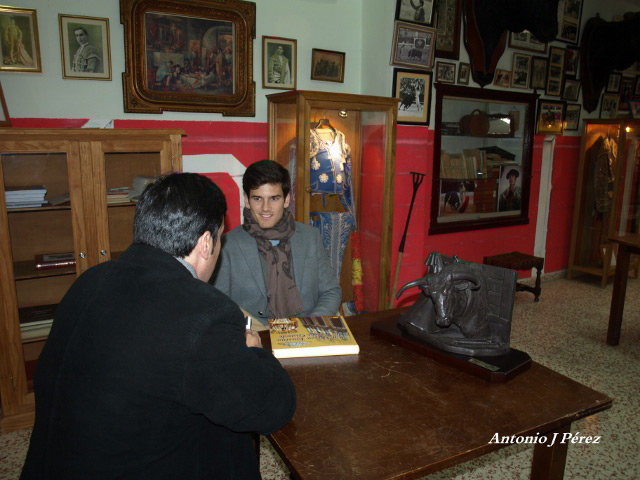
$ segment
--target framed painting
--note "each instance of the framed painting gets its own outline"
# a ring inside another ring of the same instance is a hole
[[[428,126],[429,122],[431,97],[432,73],[418,70],[399,69],[395,67],[393,82],[392,96],[399,99],[397,117],[397,124],[420,125]]]
[[[0,112],[0,127],[11,127],[11,121],[8,109],[6,103],[1,84],[0,85],[0,101],[1,105]]]
[[[214,112],[235,116],[255,116],[255,83],[253,79],[253,41],[255,37],[255,3],[241,0],[210,0],[205,4],[198,0],[184,0],[180,2],[169,0],[121,0],[121,18],[124,25],[125,55],[125,70],[123,77],[124,111],[139,113],[160,113],[164,111]]]
[[[580,81],[576,79],[570,78],[565,78],[561,97],[562,99],[571,101],[576,102],[578,99],[580,88]]]
[[[59,14],[60,43],[61,47],[62,69],[63,79],[111,80],[111,65],[109,31],[109,22],[108,18],[84,17]]]
[[[262,36],[262,84],[263,88],[272,88],[277,89],[292,90],[296,89],[297,72],[297,40],[277,37]]]
[[[458,78],[457,82],[458,84],[467,85],[469,84],[470,74],[470,64],[461,62],[459,65],[458,74]]]
[[[435,70],[436,72],[436,82],[454,84],[456,79],[456,64],[452,62],[447,62],[437,61]]]
[[[436,40],[435,57],[459,60],[459,48],[461,21],[461,0],[436,0],[435,5],[436,26],[437,32]]]
[[[618,94],[608,93],[602,95],[600,114],[600,119],[613,119],[618,117],[619,100],[620,98]]]
[[[574,44],[578,44],[579,38],[580,24],[583,4],[583,0],[559,0],[558,5],[558,35],[556,38],[561,41]]]
[[[0,6],[0,30],[2,34],[2,41],[0,41],[0,71],[17,72],[42,72],[38,34],[37,17],[35,9]]]
[[[494,85],[507,88],[510,87],[511,81],[511,76],[512,72],[508,70],[496,69],[493,83]]]
[[[511,48],[525,50],[544,54],[547,50],[547,43],[540,42],[535,36],[526,30],[521,32],[509,32],[509,47]]]
[[[342,52],[318,49],[312,49],[311,72],[311,80],[317,80],[328,81],[344,83],[345,59],[346,54]]]
[[[621,73],[614,72],[609,74],[608,81],[605,89],[606,93],[619,93],[620,89],[620,84],[622,76]]]
[[[564,126],[564,130],[569,131],[574,131],[579,129],[579,124],[582,107],[580,104],[567,104],[565,109]]]
[[[396,21],[394,27],[393,42],[391,56],[391,65],[406,66],[431,70],[433,66],[435,47],[436,30],[434,28],[415,25],[404,22]]]
[[[539,100],[538,105],[537,133],[542,134],[554,134],[561,135],[563,132],[565,102],[557,101]]]
[[[531,55],[518,53],[514,53],[513,56],[512,70],[511,83],[511,87],[518,88],[528,88],[531,66],[531,62],[532,58]]]
[[[396,12],[395,19],[397,20],[414,23],[421,25],[432,26],[434,18],[434,0],[397,0]]]
[[[545,89],[547,80],[548,59],[547,57],[533,56],[532,59],[531,66],[530,83],[529,88],[534,89]]]

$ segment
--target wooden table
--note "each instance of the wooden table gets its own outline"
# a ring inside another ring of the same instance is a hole
[[[535,286],[533,287],[518,282],[516,285],[516,291],[527,291],[534,294],[534,301],[539,301],[539,297],[541,293],[541,274],[544,264],[544,258],[526,254],[516,251],[509,253],[491,256],[485,256],[482,263],[486,264],[506,268],[518,270],[530,270],[536,267],[536,277]]]
[[[606,342],[610,345],[615,346],[619,344],[624,305],[630,260],[631,253],[640,254],[640,234],[612,237],[608,240],[618,245],[617,252],[616,266],[613,289],[608,329]]]
[[[369,334],[370,322],[396,316],[401,310],[389,311],[349,317],[348,323],[361,348],[360,355],[335,357],[288,359],[281,361],[296,385],[298,400],[297,410],[292,422],[268,438],[290,468],[293,479],[414,479],[483,455],[508,445],[488,442],[495,436],[547,436],[549,444],[555,432],[559,434],[551,448],[539,442],[535,445],[531,479],[562,479],[568,444],[558,442],[563,433],[569,432],[573,421],[610,408],[612,399],[534,362],[529,369],[505,383],[491,383]],[[263,345],[269,349],[269,343],[263,333]]]

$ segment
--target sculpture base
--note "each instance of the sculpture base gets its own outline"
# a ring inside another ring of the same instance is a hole
[[[438,361],[447,364],[486,381],[499,383],[507,381],[528,368],[532,362],[531,358],[527,353],[511,348],[507,354],[499,356],[469,356],[447,352],[430,345],[418,339],[405,334],[397,325],[399,315],[372,323],[370,329],[371,334],[378,337],[425,355]]]

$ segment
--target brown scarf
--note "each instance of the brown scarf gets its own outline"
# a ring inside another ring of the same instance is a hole
[[[299,316],[304,310],[300,293],[293,278],[290,239],[295,230],[295,221],[289,209],[285,209],[283,216],[274,227],[265,230],[260,227],[251,215],[250,209],[245,207],[243,211],[244,222],[242,227],[256,240],[259,252],[265,259],[267,267],[266,286],[269,310],[275,318],[285,318]],[[278,244],[274,246],[270,240],[279,240]]]

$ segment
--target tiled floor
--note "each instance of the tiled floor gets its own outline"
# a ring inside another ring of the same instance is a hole
[[[599,480],[640,478],[640,359],[640,280],[629,279],[620,346],[614,347],[606,345],[605,341],[612,286],[601,288],[596,278],[587,276],[572,280],[560,279],[543,282],[541,300],[535,304],[531,293],[517,292],[514,309],[511,341],[512,347],[528,352],[534,360],[612,397],[615,401],[611,409],[574,423],[572,431],[587,435],[600,435],[602,439],[599,445],[569,445],[565,479],[582,479]],[[477,459],[429,476],[429,480],[516,480],[529,478],[533,446],[514,445]],[[28,442],[29,430],[0,435],[0,480],[14,480],[18,478]],[[289,478],[286,468],[267,441],[262,439],[261,469],[264,480],[285,480]]]

